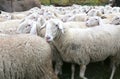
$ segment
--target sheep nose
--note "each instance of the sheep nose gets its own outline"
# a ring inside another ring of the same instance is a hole
[[[46,36],[46,40],[47,42],[51,39],[50,36]]]
[[[45,38],[48,40],[51,38],[48,36]]]
[[[87,21],[86,24],[87,25],[88,25]]]

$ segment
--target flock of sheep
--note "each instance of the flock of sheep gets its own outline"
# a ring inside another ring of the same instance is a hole
[[[74,3],[74,5],[66,7],[55,7],[51,5],[50,6],[46,6],[42,5],[41,8],[42,9],[35,7],[27,11],[21,12],[16,12],[10,13],[2,11],[1,10],[0,17],[0,71],[0,79],[58,79],[57,75],[60,74],[62,75],[62,69],[63,61],[68,62],[72,64],[71,69],[72,73],[71,74],[71,79],[74,79],[75,69],[75,64],[81,65],[80,66],[80,74],[79,76],[83,79],[87,79],[87,77],[85,77],[85,71],[87,67],[86,67],[89,63],[94,62],[103,61],[107,58],[110,58],[112,69],[110,79],[113,79],[116,68],[120,63],[120,35],[119,37],[120,31],[120,8],[118,7],[110,7],[109,5],[103,6],[87,6],[75,5]],[[53,62],[55,66],[53,67]]]

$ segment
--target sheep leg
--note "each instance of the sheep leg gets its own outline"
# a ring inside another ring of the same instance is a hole
[[[62,72],[62,67],[63,63],[61,62],[57,63],[56,62],[55,68],[55,72],[58,76],[59,73],[61,76]]]
[[[83,79],[87,79],[85,76],[86,65],[81,65],[80,68],[80,77]]]
[[[113,79],[113,77],[115,73],[116,68],[115,64],[112,64],[112,72],[110,78],[111,79]]]
[[[73,63],[71,66],[72,76],[71,74],[71,79],[74,79],[75,67],[75,65]]]
[[[59,74],[59,70],[56,64],[55,67],[55,72],[57,76]]]

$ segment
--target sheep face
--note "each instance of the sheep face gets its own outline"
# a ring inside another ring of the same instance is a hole
[[[86,22],[86,26],[89,27],[98,26],[100,23],[100,19],[97,17],[91,17],[89,18],[88,18]]]
[[[2,14],[1,13],[0,18],[3,18],[7,20],[11,20],[12,16],[11,15],[7,13],[8,14]]]
[[[27,18],[32,20],[37,21],[39,16],[41,16],[37,13],[33,13],[29,15],[28,14]]]
[[[116,16],[112,19],[111,24],[117,25],[120,25],[120,17],[118,16]]]
[[[64,32],[63,29],[62,21],[57,19],[53,19],[49,20],[46,24],[46,31],[45,38],[47,42],[50,42],[54,40],[57,36],[59,32],[63,32],[62,33]]]
[[[36,23],[31,21],[32,20],[27,20],[25,21],[19,25],[18,29],[17,30],[18,33],[30,33],[31,28],[34,26],[36,26]]]

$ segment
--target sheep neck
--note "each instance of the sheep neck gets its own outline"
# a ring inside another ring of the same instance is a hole
[[[59,30],[57,34],[57,37],[54,39],[53,44],[55,45],[59,52],[63,52],[60,50],[62,48],[63,44],[62,40],[63,42],[65,37],[64,36],[66,35],[67,29],[63,29],[65,30],[63,34],[60,30]]]
[[[62,33],[60,30],[61,29],[59,29],[55,38],[54,41],[59,41],[61,37]]]

